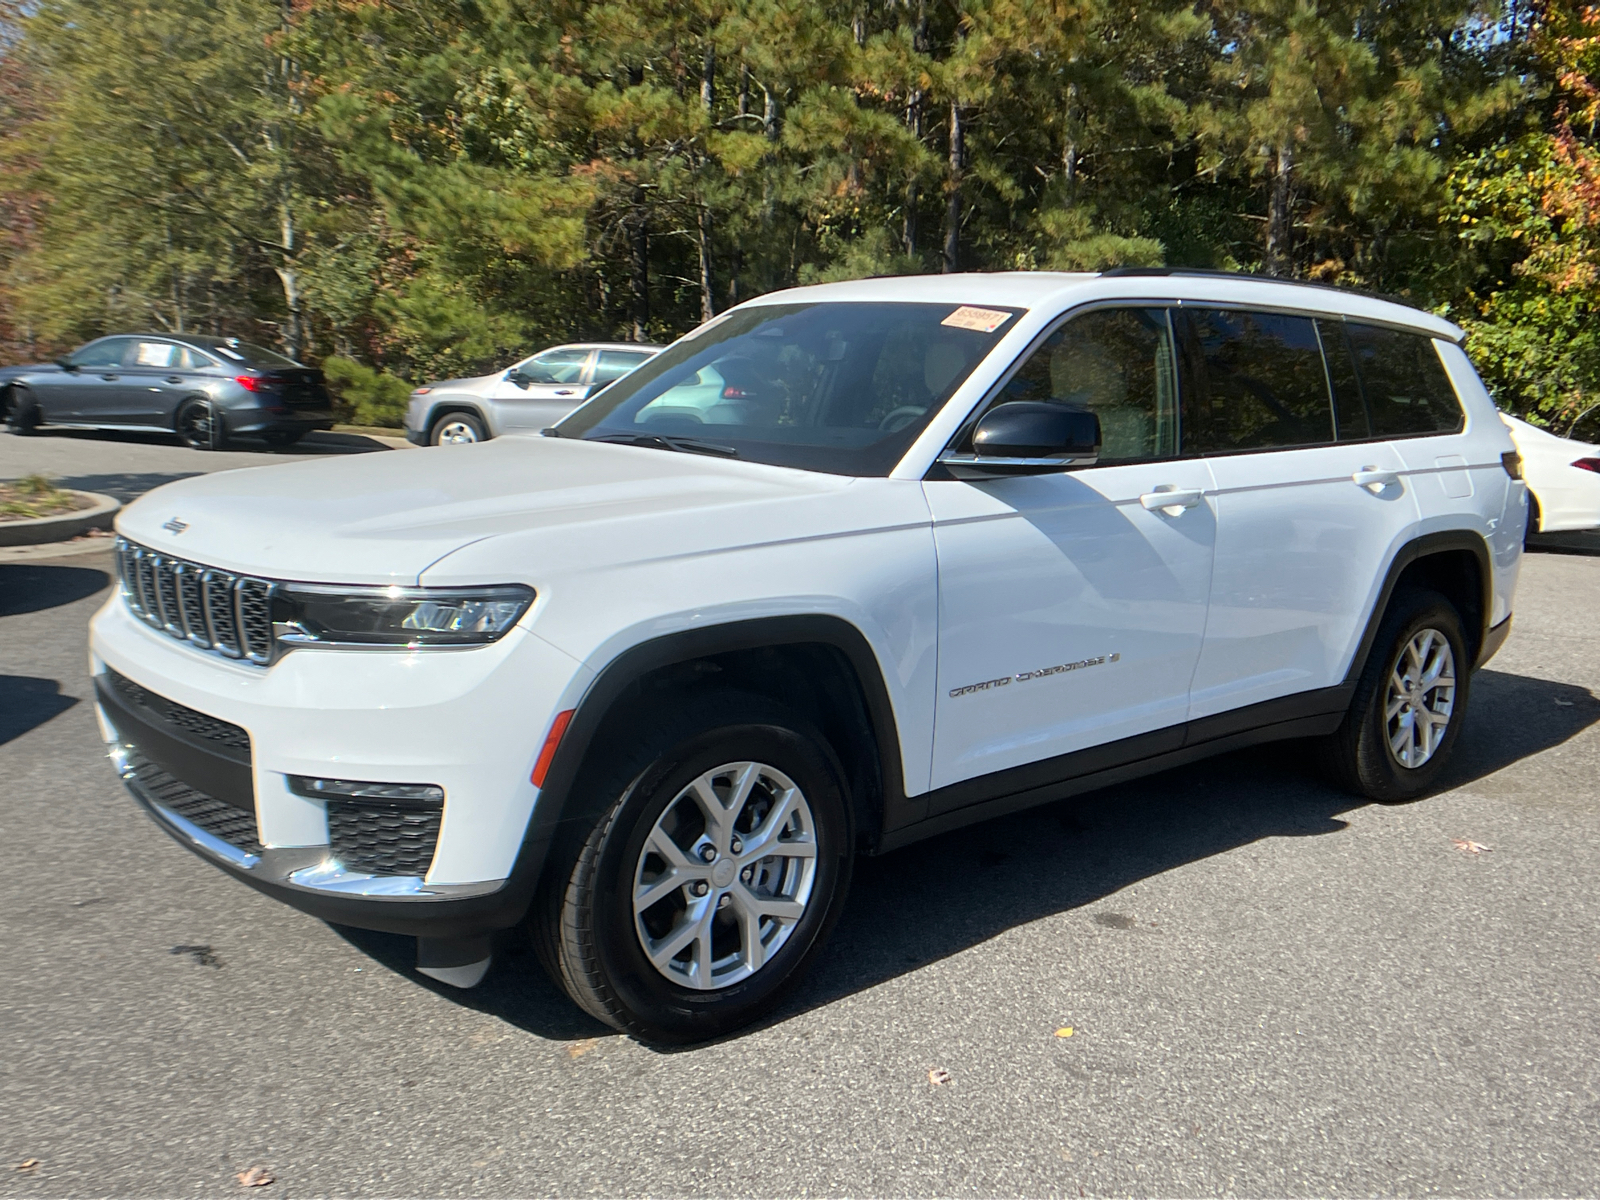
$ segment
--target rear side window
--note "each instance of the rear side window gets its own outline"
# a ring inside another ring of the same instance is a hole
[[[1366,406],[1372,437],[1389,437],[1458,431],[1464,426],[1462,410],[1431,337],[1351,322],[1346,327]]]
[[[621,351],[602,350],[599,354],[592,381],[595,386],[603,386],[623,376],[650,358],[652,354]]]
[[[1185,309],[1191,381],[1184,412],[1184,452],[1199,454],[1324,444],[1334,440],[1333,412],[1321,348],[1312,318],[1268,313],[1214,309]]]
[[[171,343],[155,341],[137,341],[135,345],[134,352],[127,365],[145,367],[166,368],[178,365],[176,361],[180,353],[179,348]]]
[[[1074,318],[1046,338],[1005,385],[995,402],[1044,401],[1092,411],[1099,417],[1102,439],[1100,464],[1176,456],[1178,436],[1176,371],[1167,314],[1164,309],[1102,309]]]

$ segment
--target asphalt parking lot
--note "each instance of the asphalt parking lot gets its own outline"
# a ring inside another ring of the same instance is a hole
[[[1526,559],[1512,638],[1475,681],[1465,736],[1445,791],[1405,807],[1365,805],[1324,785],[1296,745],[1234,755],[918,845],[861,865],[847,913],[818,969],[791,1004],[764,1026],[717,1044],[666,1052],[612,1034],[575,1010],[524,952],[500,963],[483,988],[459,993],[415,975],[404,940],[328,927],[235,884],[167,839],[126,797],[101,755],[85,671],[85,622],[107,593],[107,554],[0,564],[0,943],[0,1195],[218,1195],[254,1166],[275,1177],[263,1196],[314,1194],[1595,1195],[1600,1177],[1600,557],[1542,552]],[[77,473],[156,475],[179,467],[126,459]]]

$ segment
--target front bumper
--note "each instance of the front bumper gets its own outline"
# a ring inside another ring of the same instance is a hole
[[[222,659],[143,625],[115,595],[91,624],[91,660],[104,736],[117,771],[136,800],[176,841],[251,886],[326,921],[431,939],[471,938],[516,924],[527,911],[545,848],[528,834],[538,792],[528,779],[550,718],[569,693],[587,686],[586,670],[522,628],[490,647],[437,653],[294,650],[269,669]],[[435,848],[425,875],[372,874],[346,869],[331,855],[327,804],[294,793],[291,776],[438,784],[445,792]],[[255,839],[217,837],[172,797],[181,793],[239,809],[254,820]],[[111,684],[113,672],[163,703],[191,711],[175,726],[154,718]],[[191,732],[205,716],[248,733],[248,749],[219,745]]]

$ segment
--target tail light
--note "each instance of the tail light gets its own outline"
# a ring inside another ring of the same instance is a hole
[[[1501,458],[1502,467],[1509,477],[1515,480],[1524,479],[1522,458],[1518,452],[1511,451],[1502,453]]]
[[[1576,468],[1599,474],[1600,474],[1600,457],[1585,457],[1574,461],[1571,465]]]
[[[722,398],[731,399],[739,399],[746,398],[751,394],[744,390],[732,385],[729,385],[724,387],[721,393]]]
[[[236,383],[250,392],[257,393],[274,390],[278,381],[268,378],[246,375],[241,375],[234,378]]]

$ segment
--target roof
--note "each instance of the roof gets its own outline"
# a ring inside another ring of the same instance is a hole
[[[1235,273],[1161,268],[1132,268],[1097,273],[1033,272],[964,273],[933,275],[880,277],[810,286],[769,293],[748,302],[751,306],[794,302],[909,301],[1030,308],[1067,305],[1092,299],[1169,300],[1246,305],[1344,316],[1406,327],[1459,343],[1465,332],[1445,319],[1403,303],[1329,285]]]

